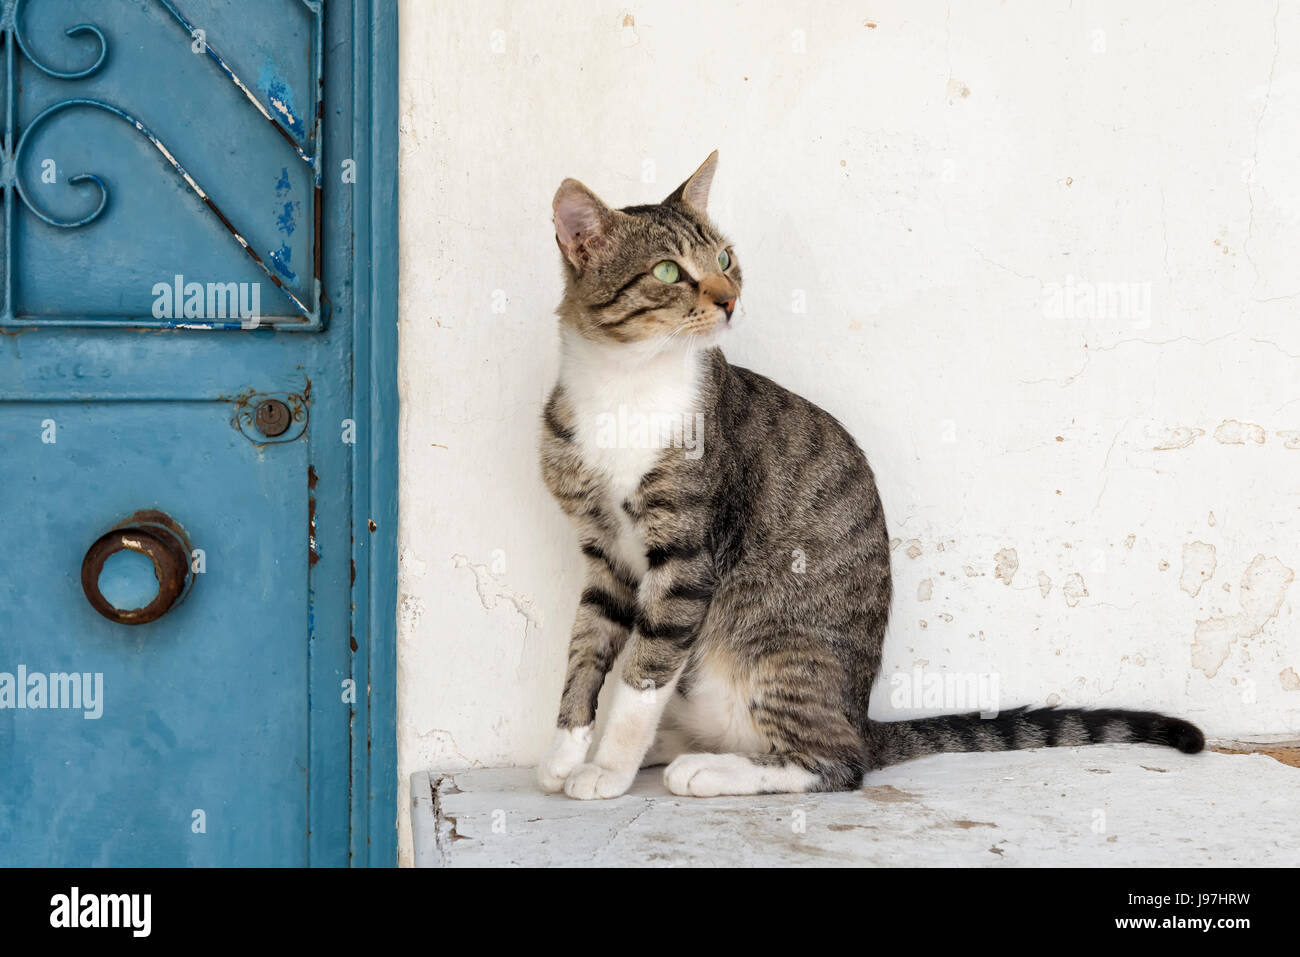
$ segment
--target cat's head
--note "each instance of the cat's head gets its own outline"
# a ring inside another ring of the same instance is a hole
[[[553,201],[555,233],[565,266],[566,292],[558,312],[564,322],[591,341],[613,344],[639,343],[655,348],[675,343],[689,346],[711,344],[730,321],[741,292],[741,271],[731,244],[710,221],[705,208],[717,161],[716,150],[691,177],[660,204],[611,209],[578,180],[565,179]]]

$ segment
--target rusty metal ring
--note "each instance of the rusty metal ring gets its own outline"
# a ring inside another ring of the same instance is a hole
[[[114,622],[131,625],[143,624],[158,619],[172,607],[185,588],[188,569],[188,556],[178,542],[168,540],[168,536],[149,528],[129,527],[113,530],[100,537],[87,551],[81,567],[81,583],[88,601],[97,612]],[[154,599],[146,606],[136,609],[120,609],[111,604],[100,591],[98,581],[106,560],[112,555],[125,550],[136,551],[152,560],[159,587]]]

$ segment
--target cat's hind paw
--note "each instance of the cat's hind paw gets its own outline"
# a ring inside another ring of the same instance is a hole
[[[753,769],[744,760],[735,755],[723,755],[704,753],[690,753],[680,755],[665,768],[664,783],[668,790],[674,794],[685,796],[708,797],[731,793],[743,793],[735,789],[738,779]]]

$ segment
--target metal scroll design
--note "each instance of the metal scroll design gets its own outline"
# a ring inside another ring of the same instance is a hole
[[[108,206],[110,193],[107,184],[95,173],[81,172],[66,179],[70,186],[95,189],[99,199],[94,209],[77,219],[59,219],[40,207],[31,196],[21,177],[23,155],[34,134],[49,118],[68,109],[85,108],[100,110],[124,120],[151,143],[267,278],[284,293],[298,313],[308,320],[316,319],[316,311],[302,300],[276,275],[205,189],[192,176],[173,153],[138,117],[113,104],[92,98],[78,97],[55,102],[30,121],[19,137],[9,165],[15,193],[31,213],[50,226],[62,229],[82,228],[98,219]],[[313,17],[313,65],[317,79],[318,96],[312,127],[306,139],[311,152],[304,148],[295,137],[249,87],[243,83],[227,61],[203,37],[202,47],[209,59],[279,133],[290,146],[298,159],[312,169],[314,188],[314,294],[318,303],[321,299],[321,255],[319,229],[322,203],[321,143],[320,128],[323,112],[319,96],[323,53],[320,0],[300,0]],[[12,86],[14,71],[12,60],[13,44],[28,62],[47,75],[58,80],[80,80],[96,74],[108,59],[109,47],[103,31],[94,24],[80,23],[63,31],[69,38],[88,34],[97,40],[99,52],[93,63],[77,71],[59,71],[42,62],[31,49],[23,33],[22,16],[25,0],[13,0],[0,18],[0,30],[7,30],[12,37],[7,74]],[[156,0],[186,32],[187,40],[198,42],[199,30],[168,0]],[[12,142],[12,113],[10,109],[8,142]]]
[[[26,0],[14,0],[10,17],[6,17],[6,25],[11,30],[13,37],[24,56],[31,64],[49,76],[57,79],[70,80],[80,79],[90,76],[98,71],[107,58],[108,48],[107,42],[101,30],[93,24],[85,23],[76,25],[65,30],[65,35],[71,37],[83,34],[90,34],[96,37],[99,47],[99,55],[95,62],[83,70],[72,72],[65,72],[54,70],[40,61],[28,46],[21,26],[22,20],[22,9]]]

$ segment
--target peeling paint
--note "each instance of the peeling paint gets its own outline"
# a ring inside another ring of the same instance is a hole
[[[1285,449],[1295,450],[1300,448],[1300,430],[1285,430],[1276,432],[1277,437],[1283,441]]]
[[[1209,678],[1214,678],[1229,655],[1234,644],[1257,635],[1280,611],[1287,590],[1295,574],[1277,558],[1257,554],[1244,573],[1238,593],[1241,610],[1232,616],[1198,620],[1191,649],[1191,664]]]
[[[295,109],[292,91],[275,73],[268,65],[259,73],[259,84],[273,112],[288,129],[301,138],[306,134],[305,125]]]
[[[1158,442],[1153,448],[1157,451],[1175,450],[1185,448],[1189,446],[1205,433],[1203,429],[1188,427],[1177,427],[1164,430]]]
[[[1073,607],[1077,606],[1082,598],[1090,596],[1085,583],[1081,575],[1077,572],[1070,574],[1061,588],[1068,606]]]
[[[462,554],[454,554],[453,559],[455,568],[468,568],[474,576],[476,589],[480,602],[485,609],[494,610],[502,599],[508,603],[530,624],[542,628],[542,622],[531,600],[517,594],[493,576],[487,564],[471,562],[468,557]]]
[[[427,571],[427,563],[420,558],[411,547],[407,547],[402,549],[399,555],[399,574],[404,581],[423,578]]]
[[[1261,444],[1265,443],[1265,431],[1261,426],[1251,423],[1246,423],[1233,419],[1222,421],[1214,433],[1214,439],[1221,444],[1242,445],[1249,443]]]
[[[1047,598],[1052,586],[1052,579],[1043,571],[1039,571],[1037,578],[1038,587],[1042,598]]]
[[[1217,563],[1215,546],[1199,541],[1184,544],[1182,556],[1183,566],[1179,582],[1180,588],[1190,596],[1194,597],[1198,595],[1203,584],[1213,576]]]
[[[269,251],[267,257],[278,272],[291,282],[297,282],[297,277],[290,265],[292,254],[290,247],[286,244],[281,244],[279,248]]]
[[[918,584],[917,599],[921,602],[930,601],[933,594],[933,583],[932,579],[924,579]]]
[[[1299,676],[1293,667],[1287,667],[1279,674],[1280,684],[1284,691],[1300,691],[1300,674]]]
[[[405,639],[413,637],[423,616],[425,609],[423,600],[416,595],[404,594],[399,600],[398,624],[401,636]]]
[[[1010,586],[1014,575],[1019,567],[1018,554],[1014,548],[1003,548],[995,554],[996,567],[994,575],[1006,585]]]

